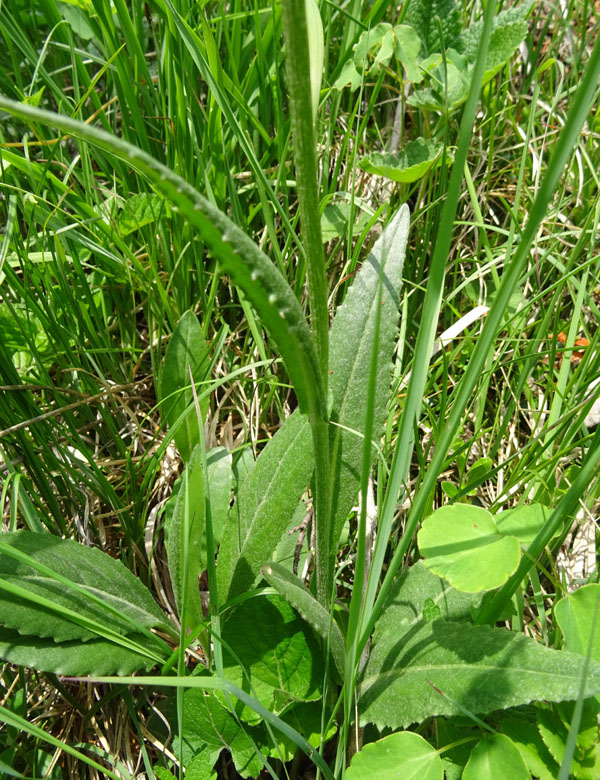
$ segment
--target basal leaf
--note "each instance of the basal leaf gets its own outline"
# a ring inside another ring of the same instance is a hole
[[[113,559],[102,551],[44,533],[37,534],[24,530],[0,535],[0,580],[24,589],[31,595],[32,601],[0,591],[0,624],[31,636],[48,637],[60,642],[76,639],[86,640],[98,637],[96,633],[36,603],[36,598],[48,599],[59,609],[71,610],[84,617],[106,625],[119,634],[139,633],[141,628],[161,627],[172,630],[165,617],[141,582],[119,561]],[[52,572],[78,586],[79,590],[54,577]],[[20,556],[21,560],[15,560],[15,554]]]
[[[440,159],[443,148],[443,144],[430,139],[427,140],[420,138],[413,141],[409,141],[404,148],[396,155],[388,153],[382,153],[376,152],[362,158],[359,162],[359,167],[373,174],[385,177],[397,182],[410,183],[422,178]]]
[[[195,382],[199,383],[209,380],[210,355],[202,329],[195,314],[191,311],[187,311],[181,317],[171,337],[165,355],[160,394],[162,400],[161,411],[170,427],[177,426],[174,436],[175,442],[184,461],[189,461],[193,449],[199,442],[198,420],[193,403],[193,395],[190,377],[190,369]],[[208,396],[199,401],[203,420],[208,407]],[[201,386],[197,392],[203,392]]]
[[[488,780],[530,780],[530,774],[515,744],[506,736],[502,734],[492,734],[480,740],[473,749],[469,760],[462,775],[463,780],[479,780],[484,777]]]
[[[482,508],[464,504],[453,504],[441,508],[425,519],[418,534],[418,545],[426,567],[436,574],[448,580],[456,589],[468,592],[477,592],[494,589],[503,585],[518,566],[520,558],[519,541],[513,536],[503,536],[499,531],[491,514]]]
[[[189,689],[183,693],[183,731],[175,737],[178,745],[180,735],[183,762],[187,765],[196,753],[207,750],[214,764],[221,750],[226,749],[230,751],[237,771],[242,777],[257,778],[264,767],[254,747],[251,727],[242,724],[227,710],[214,694],[197,689]],[[177,723],[177,719],[173,717],[170,722]],[[206,764],[209,764],[211,759],[207,759]]]
[[[375,399],[374,430],[378,438],[383,429],[391,375],[391,360],[396,339],[400,290],[409,223],[408,207],[403,206],[393,218],[375,244],[356,277],[344,303],[338,309],[330,335],[330,387],[333,403],[332,420],[355,431],[358,435],[332,425],[331,448],[333,467],[333,514],[335,526],[331,535],[336,542],[350,510],[357,500],[362,453],[362,438],[368,387],[367,377],[377,308],[381,311],[380,338],[378,344],[379,365]],[[308,422],[294,412],[262,452],[250,475],[242,484],[237,499],[239,523],[228,521],[223,537],[218,561],[217,574],[220,599],[227,600],[251,587],[286,529],[308,484],[313,468],[312,444]],[[379,275],[383,267],[383,292],[378,297]]]
[[[17,630],[0,627],[0,657],[9,663],[31,667],[39,671],[49,672],[61,675],[129,675],[140,669],[150,670],[156,663],[155,659],[103,639],[97,637],[84,642],[79,639],[57,643],[50,639],[26,635],[21,635]],[[133,642],[137,642],[143,647],[149,643],[146,637],[134,634],[128,638]]]
[[[344,676],[345,664],[345,643],[341,632],[329,612],[322,606],[298,577],[280,564],[272,562],[263,568],[263,575],[266,581],[275,588],[278,592],[313,628],[322,638],[324,646],[330,645],[332,656],[342,680]]]
[[[451,716],[466,711],[477,714],[516,706],[536,700],[557,701],[577,699],[586,662],[582,656],[547,648],[524,636],[502,629],[440,620],[429,622],[423,621],[394,626],[377,632],[373,651],[365,668],[359,702],[361,723],[373,722],[379,727],[404,727],[432,716]],[[600,693],[600,664],[593,661],[588,669],[584,697]]]
[[[207,465],[211,514],[214,541],[216,546],[220,541],[221,536],[229,511],[231,500],[233,476],[230,455],[224,447],[216,447],[207,452]]]
[[[155,222],[160,216],[164,208],[164,200],[154,193],[137,193],[124,202],[123,206],[118,215],[117,222],[117,228],[122,237],[127,235],[144,226]]]
[[[260,569],[269,559],[287,526],[309,481],[313,466],[313,454],[310,427],[306,419],[294,412],[261,453],[249,476],[242,483],[236,501],[224,530],[218,558],[217,581],[219,596],[222,602],[250,588],[260,574]]]
[[[186,627],[193,628],[203,621],[203,615],[197,579],[206,567],[206,536],[204,478],[201,446],[197,446],[192,452],[177,493],[173,510],[166,531],[166,547],[170,576],[178,612],[181,619],[185,602],[186,620]]]
[[[501,721],[499,731],[507,735],[517,747],[531,774],[540,780],[555,780],[559,772],[559,767],[546,747],[537,727],[537,708],[528,708],[532,711],[524,714],[519,710],[514,713],[508,713]]]
[[[226,678],[255,697],[261,704],[272,712],[280,713],[293,702],[320,699],[324,669],[323,654],[309,626],[284,599],[278,596],[259,596],[243,602],[228,614],[222,632],[224,643],[224,674]],[[247,706],[239,713],[241,717],[249,721],[258,719],[256,714]]]
[[[350,766],[344,774],[344,780],[396,780],[400,777],[404,780],[442,780],[444,773],[442,761],[437,751],[421,736],[415,733],[404,731],[387,736],[373,743],[367,744],[353,758]]]
[[[426,56],[436,52],[441,52],[449,48],[456,47],[459,40],[462,26],[459,10],[455,0],[411,0],[404,17],[404,23],[413,26],[417,32],[424,45],[424,51]]]

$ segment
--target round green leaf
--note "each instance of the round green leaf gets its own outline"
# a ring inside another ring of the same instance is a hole
[[[396,780],[400,777],[404,780],[443,780],[443,766],[442,761],[436,750],[420,735],[405,731],[396,733],[372,743],[365,745],[361,751],[355,755],[349,768],[344,775],[344,780]]]
[[[530,774],[515,744],[506,736],[502,734],[494,734],[479,741],[473,750],[462,776],[462,780],[480,780],[484,778],[488,780],[530,780]]]
[[[389,153],[373,153],[361,159],[358,167],[373,174],[385,177],[397,182],[411,183],[423,177],[434,164],[439,161],[443,144],[429,139],[418,138],[414,141],[409,141],[403,150],[399,152],[397,156]]]
[[[498,513],[495,517],[495,521],[500,532],[504,535],[511,535],[517,537],[522,547],[526,549],[533,540],[540,529],[552,514],[552,510],[540,504],[533,504],[525,506],[521,506]]]
[[[513,536],[501,535],[491,514],[484,509],[465,504],[456,504],[440,508],[426,519],[418,535],[418,543],[426,568],[451,583],[457,590],[474,593],[499,588],[517,568],[520,557],[519,541]]]
[[[565,649],[571,652],[587,655],[590,643],[592,643],[591,658],[596,661],[600,661],[600,620],[596,616],[596,622],[594,627],[594,619],[596,611],[600,608],[600,584],[589,584],[582,587],[575,592],[560,600],[555,607],[555,616],[565,639]]]

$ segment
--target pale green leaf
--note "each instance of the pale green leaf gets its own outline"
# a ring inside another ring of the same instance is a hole
[[[555,616],[564,638],[565,648],[569,651],[578,653],[585,656],[591,651],[591,659],[600,662],[600,584],[593,583],[584,586],[560,600],[555,606]]]
[[[366,744],[353,758],[350,766],[344,774],[344,780],[396,780],[400,777],[404,780],[442,780],[444,774],[442,761],[437,751],[422,737],[416,733],[404,731],[387,736],[373,743]]]
[[[480,780],[484,778],[488,780],[530,780],[530,774],[517,748],[509,738],[502,734],[494,734],[481,739],[473,749],[462,776],[463,780]]]
[[[409,141],[404,148],[396,154],[373,152],[359,161],[359,167],[375,175],[383,176],[397,182],[410,183],[422,178],[434,165],[440,161],[443,148],[443,144],[430,139],[419,138],[413,141]]]
[[[316,123],[320,98],[320,93],[324,64],[324,40],[323,27],[319,7],[316,0],[305,0],[309,54],[310,70],[309,79],[310,77],[313,118]]]
[[[229,512],[232,492],[233,475],[230,455],[225,448],[220,446],[211,449],[207,454],[208,490],[209,494],[213,535],[215,545],[219,544],[224,526]],[[202,560],[202,565],[206,569],[206,560]]]
[[[482,508],[465,504],[453,504],[439,509],[426,518],[418,534],[418,545],[426,567],[436,574],[448,580],[456,589],[468,592],[477,592],[494,589],[501,586],[516,569],[520,559],[519,541],[515,537],[501,535],[491,514]]]
[[[394,27],[395,39],[395,53],[396,59],[404,66],[407,80],[416,84],[423,80],[423,74],[418,62],[418,57],[421,47],[421,40],[413,27],[404,24]]]
[[[337,201],[326,204],[321,219],[321,230],[323,241],[328,242],[337,238],[347,235],[349,222],[353,215],[352,233],[358,237],[368,225],[370,220],[370,215],[354,203],[354,208],[350,202],[342,201]]]
[[[501,534],[515,536],[519,541],[520,545],[526,549],[552,514],[552,510],[539,504],[530,504],[499,512],[493,517]]]
[[[209,380],[210,355],[202,329],[195,314],[191,311],[186,311],[181,317],[171,337],[166,351],[160,391],[162,413],[171,428],[177,425],[174,435],[175,442],[184,461],[188,461],[194,448],[199,442],[199,424],[193,402],[190,373],[197,384]],[[203,419],[208,407],[208,396],[200,401],[200,409]],[[201,384],[197,389],[199,396],[204,389]]]

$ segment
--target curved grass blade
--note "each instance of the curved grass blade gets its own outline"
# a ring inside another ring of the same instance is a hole
[[[255,308],[281,354],[295,389],[301,410],[315,419],[327,419],[327,405],[314,342],[300,305],[284,278],[269,259],[241,229],[183,179],[149,155],[126,142],[98,129],[61,115],[10,100],[0,94],[0,108],[27,122],[35,122],[54,127],[109,153],[131,165],[149,180],[158,192],[171,202],[173,210],[180,213],[197,229],[224,271],[241,290]]]

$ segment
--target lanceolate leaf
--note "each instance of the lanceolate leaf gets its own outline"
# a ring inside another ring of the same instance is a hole
[[[118,138],[91,126],[64,116],[19,103],[0,96],[0,107],[26,121],[37,122],[59,129],[112,154],[128,163],[151,181],[156,190],[173,204],[173,211],[178,211],[194,226],[219,262],[222,269],[242,291],[255,308],[277,346],[292,380],[302,411],[320,415],[325,419],[327,403],[321,380],[314,343],[300,305],[286,281],[270,260],[242,230],[183,179],[168,168],[139,149]]]
[[[210,359],[209,352],[202,329],[195,314],[191,311],[187,311],[181,317],[171,337],[166,351],[160,391],[162,414],[171,428],[177,423],[174,439],[183,460],[188,461],[195,445],[199,443],[198,421],[193,403],[193,393],[190,384],[190,369],[194,382],[200,382],[209,379],[209,369]],[[208,406],[208,397],[199,401],[203,420]],[[199,386],[198,395],[205,388]]]
[[[400,580],[382,613],[374,635],[372,653],[364,670],[359,702],[361,723],[373,722],[379,727],[404,727],[430,716],[486,713],[538,700],[557,701],[577,699],[586,658],[575,654],[549,649],[526,637],[506,630],[456,621],[465,618],[468,605],[475,607],[474,597],[456,593],[453,589],[443,590],[437,577],[431,580],[431,599],[440,609],[441,619],[427,621],[424,617],[428,579],[422,571],[413,577],[407,576]],[[588,697],[600,691],[600,663],[591,662],[583,696]]]
[[[333,469],[333,519],[332,542],[336,543],[347,515],[357,499],[362,453],[362,438],[367,397],[367,376],[377,307],[381,310],[380,338],[378,343],[379,365],[375,402],[375,433],[378,438],[383,428],[391,374],[391,362],[397,329],[400,285],[409,225],[409,209],[404,205],[392,219],[366,259],[334,320],[330,338],[330,386],[333,402],[332,420],[357,432],[349,432],[332,425],[331,446]],[[313,469],[312,445],[308,423],[294,412],[262,452],[251,474],[244,482],[238,495],[239,527],[231,521],[227,524],[221,546],[217,570],[220,600],[224,601],[249,588],[259,575],[261,567],[267,562],[286,528],[306,488]],[[380,272],[384,274],[381,296],[377,296]]]
[[[61,607],[84,617],[105,625],[118,634],[140,633],[143,628],[162,627],[172,630],[165,617],[141,582],[119,561],[113,559],[102,551],[44,533],[38,534],[24,530],[0,535],[0,578],[9,585],[15,585],[31,594],[31,600],[14,596],[0,589],[0,624],[23,633],[61,641],[96,638],[97,634],[59,613]],[[48,599],[59,611],[50,611],[35,600]]]
[[[313,628],[322,638],[325,646],[330,645],[332,655],[338,671],[342,679],[344,675],[345,661],[345,644],[342,634],[329,611],[322,606],[298,577],[280,564],[272,562],[263,568],[264,579],[277,590],[298,612]]]
[[[33,667],[37,670],[63,675],[98,675],[111,674],[128,675],[142,668],[149,670],[156,664],[157,659],[141,652],[137,653],[132,649],[125,648],[105,639],[97,638],[82,642],[78,639],[71,641],[57,643],[50,639],[43,639],[36,636],[21,635],[15,630],[0,627],[0,657],[13,664]],[[131,635],[129,639],[143,648],[149,641],[142,635]]]
[[[198,585],[198,578],[206,566],[205,499],[202,454],[201,446],[197,446],[194,450],[184,473],[167,530],[166,545],[170,576],[180,619],[185,602],[186,626],[193,628],[203,621],[203,616]]]

